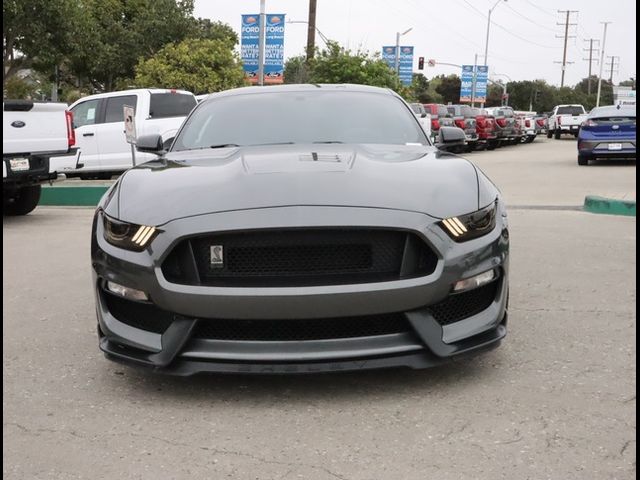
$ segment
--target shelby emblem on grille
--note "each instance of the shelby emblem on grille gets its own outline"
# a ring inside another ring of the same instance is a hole
[[[212,267],[217,267],[222,268],[224,265],[224,251],[222,245],[211,245],[210,248],[210,263]]]

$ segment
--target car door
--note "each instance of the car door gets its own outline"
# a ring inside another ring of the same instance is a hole
[[[101,123],[97,127],[98,146],[100,153],[101,171],[124,171],[132,166],[132,160],[131,147],[126,141],[123,108],[126,105],[136,108],[137,104],[137,95],[121,95],[104,98],[104,117]]]
[[[78,103],[70,109],[73,114],[73,123],[75,131],[76,143],[79,149],[78,165],[83,165],[82,170],[98,170],[100,167],[99,149],[96,134],[100,99],[91,99]]]

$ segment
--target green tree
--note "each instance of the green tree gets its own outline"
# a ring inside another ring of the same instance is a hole
[[[199,18],[194,20],[193,32],[188,35],[189,37],[216,40],[222,40],[227,42],[234,46],[238,44],[238,35],[229,25],[219,21],[212,22],[212,21],[208,19]]]
[[[192,35],[202,35],[202,30],[192,16],[193,8],[193,0],[80,0],[83,21],[75,26],[73,45],[73,51],[68,60],[68,68],[76,77],[90,83],[97,91],[110,91],[125,79],[131,79],[134,75],[134,69],[140,58],[149,58],[169,42],[178,42]]]
[[[230,44],[226,40],[188,39],[176,44],[168,44],[152,57],[146,60],[141,60],[136,67],[135,84],[139,87],[157,87],[186,89],[196,94],[205,94],[245,85],[244,74],[240,60]]]
[[[362,51],[353,52],[341,47],[335,42],[330,41],[324,49],[318,52],[310,65],[311,70],[309,81],[313,83],[347,83],[368,85],[391,88],[397,91],[400,87],[400,82],[396,73],[377,55],[371,55]]]
[[[442,96],[442,99],[445,104],[450,102],[454,104],[459,104],[461,83],[460,77],[454,74],[446,76],[442,75],[439,76],[440,81],[438,86],[436,88],[436,92]]]
[[[52,74],[55,66],[67,54],[72,50],[72,27],[80,18],[80,12],[77,2],[70,0],[3,0],[3,90],[7,80],[14,76],[20,69],[35,68]]]
[[[421,73],[413,73],[411,86],[410,84],[409,89],[409,96],[408,100],[415,101],[419,103],[433,103],[433,98],[429,89],[429,82],[425,76]]]
[[[284,83],[293,84],[298,84],[309,83],[311,76],[311,68],[307,62],[305,55],[299,55],[294,57],[290,57],[285,63],[284,68]]]
[[[630,78],[630,79],[619,82],[619,86],[629,86],[633,88],[634,90],[636,87],[636,85],[635,78]]]

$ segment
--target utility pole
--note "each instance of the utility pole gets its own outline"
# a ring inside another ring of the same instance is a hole
[[[596,104],[597,108],[600,104],[601,89],[602,75],[604,60],[605,49],[607,28],[608,24],[613,22],[601,22],[604,26],[603,37],[600,52],[599,72],[598,83],[597,95]]]
[[[315,51],[315,41],[316,19],[317,0],[309,0],[308,32],[307,33],[307,62],[313,59]]]
[[[579,12],[576,10],[558,10],[558,13],[566,13],[566,19],[564,23],[557,23],[557,25],[565,25],[564,42],[564,47],[562,65],[561,86],[560,84],[561,89],[564,85],[565,74],[566,68],[567,63],[571,64],[574,62],[567,62],[567,52],[568,38],[575,38],[575,36],[569,36],[569,25],[574,26],[578,23],[570,23],[570,14]],[[557,36],[556,34],[556,38],[562,38],[562,36]],[[559,62],[553,62],[556,63],[561,63]]]
[[[476,53],[474,59],[473,76],[472,87],[471,108],[475,107],[476,88],[477,82],[477,60],[478,56]]]
[[[607,67],[611,66],[610,67],[610,75],[609,79],[610,83],[613,83],[614,66],[615,67],[619,67],[619,61],[620,57],[618,56],[608,56],[606,57],[612,60],[607,64]],[[615,73],[618,73],[618,69],[616,68],[615,69]]]
[[[593,55],[595,51],[597,56],[598,48],[594,48],[594,43],[600,44],[599,40],[593,38],[588,40],[584,40],[585,42],[589,42],[589,49],[582,49],[585,51],[589,51],[589,59],[584,58],[582,59],[589,62],[588,75],[588,95],[592,94],[591,93],[591,86],[592,66],[593,60],[594,62]],[[598,60],[596,57],[595,61],[598,62]]]

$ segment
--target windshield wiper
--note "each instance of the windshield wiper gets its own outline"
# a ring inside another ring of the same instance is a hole
[[[214,149],[221,148],[240,147],[240,145],[231,143],[226,143],[228,144],[222,144],[212,145],[208,148]]]
[[[317,141],[311,142],[314,144],[343,144],[344,142],[336,140],[328,140],[326,141]]]

